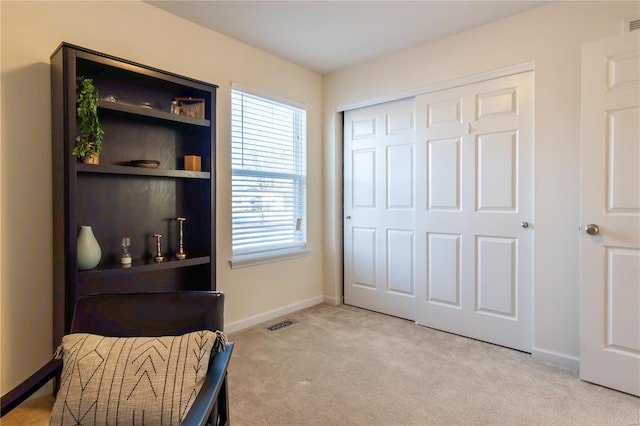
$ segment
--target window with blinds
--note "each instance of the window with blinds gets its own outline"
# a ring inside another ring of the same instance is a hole
[[[232,161],[232,242],[234,259],[238,256],[267,256],[273,253],[306,248],[306,110],[299,107],[258,96],[233,88],[231,105]]]

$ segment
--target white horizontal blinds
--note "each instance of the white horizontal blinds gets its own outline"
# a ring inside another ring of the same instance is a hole
[[[306,246],[306,110],[237,90],[232,90],[232,241],[234,254],[244,254]]]

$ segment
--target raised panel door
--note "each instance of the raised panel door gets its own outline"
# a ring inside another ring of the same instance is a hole
[[[427,167],[416,167],[416,259],[426,259],[416,267],[416,320],[419,324],[529,352],[532,346],[533,260],[533,73],[529,72],[427,94],[416,97],[416,158]]]
[[[640,397],[640,39],[635,32],[587,44],[583,47],[582,80],[581,202],[580,353],[580,378]]]
[[[344,293],[345,303],[405,318],[412,319],[414,314],[415,274],[415,235],[413,227],[415,204],[415,161],[413,101],[408,100],[345,112],[344,169]]]

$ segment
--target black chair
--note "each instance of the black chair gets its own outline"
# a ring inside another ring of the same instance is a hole
[[[199,292],[190,292],[114,294],[101,294],[82,297],[77,300],[70,333],[88,333],[112,337],[152,337],[178,335],[200,330],[223,331],[223,316],[224,296],[223,292]],[[229,423],[229,413],[227,375],[227,370],[234,343],[228,343],[225,350],[221,352],[212,351],[207,374],[204,383],[182,425],[224,425]],[[0,415],[4,416],[52,379],[60,376],[63,365],[62,359],[53,359],[26,380],[2,397]]]

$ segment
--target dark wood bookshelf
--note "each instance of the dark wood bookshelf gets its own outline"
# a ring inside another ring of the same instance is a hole
[[[138,105],[132,105],[108,101],[101,99],[98,103],[99,108],[103,110],[107,110],[129,114],[139,115],[139,116],[163,120],[171,121],[179,123],[197,126],[210,127],[210,120],[206,119],[201,119],[175,114],[169,112],[153,109],[146,108]]]
[[[126,165],[105,165],[77,164],[77,173],[87,173],[125,175],[150,176],[191,179],[210,179],[212,173],[208,172],[153,168],[137,167]]]
[[[152,272],[170,269],[185,268],[197,265],[209,264],[211,260],[209,256],[191,258],[182,260],[172,259],[158,263],[151,259],[147,260],[142,260],[136,259],[130,266],[126,267],[116,263],[112,264],[103,264],[91,270],[78,272],[78,277],[80,280],[101,279],[131,274],[135,274],[145,272]]]
[[[55,348],[69,329],[77,297],[92,293],[215,290],[215,191],[216,85],[211,84],[66,43],[62,43],[51,55],[53,204],[53,343]],[[77,134],[75,84],[77,76],[93,79],[100,96],[98,115],[105,133],[99,165],[82,164],[72,154]],[[96,268],[80,272],[77,267],[77,237],[81,225],[91,226],[102,251],[102,259]],[[171,113],[171,101],[176,98],[204,99],[204,119]],[[132,266],[124,268],[120,262],[120,242],[123,237],[131,238]],[[175,256],[179,246],[177,217],[184,217],[184,248],[188,258],[178,261]],[[184,170],[184,155],[201,156],[202,171]],[[156,250],[154,233],[163,234],[162,253],[167,260],[157,263],[153,260]],[[136,167],[131,164],[136,160],[152,160],[160,162],[157,168]]]

